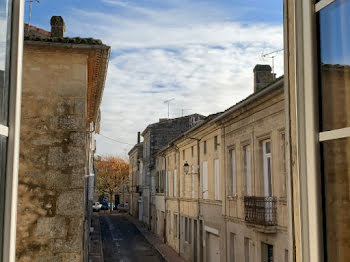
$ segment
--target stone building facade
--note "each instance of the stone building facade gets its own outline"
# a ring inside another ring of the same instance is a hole
[[[16,253],[17,261],[86,261],[88,248],[87,241],[90,230],[90,211],[93,195],[89,188],[94,180],[92,167],[95,142],[93,138],[94,133],[98,131],[99,109],[103,92],[109,57],[110,48],[102,44],[100,40],[73,38],[64,38],[63,31],[61,35],[51,35],[56,38],[38,38],[34,36],[25,37],[23,61],[23,80],[20,155],[17,226],[17,249]],[[65,26],[56,22],[53,26]],[[61,19],[54,17],[52,21]]]
[[[288,261],[289,244],[288,231],[287,186],[285,162],[285,138],[284,83],[282,78],[262,89],[236,105],[214,120],[217,125],[221,126],[222,133],[221,146],[221,152],[224,163],[222,176],[225,186],[224,190],[225,194],[222,214],[225,219],[225,238],[226,252],[225,256],[227,261],[236,261],[243,257],[248,261]]]
[[[188,116],[172,119],[162,119],[158,122],[150,125],[142,132],[143,140],[143,152],[142,163],[143,167],[142,176],[142,183],[139,188],[140,190],[139,206],[143,208],[138,210],[143,222],[147,224],[151,227],[152,221],[151,209],[153,200],[158,201],[151,196],[155,194],[156,176],[156,171],[154,154],[160,149],[181,134],[195,125],[204,118],[202,115],[194,114]]]
[[[269,66],[258,66],[253,70],[260,69],[260,78],[264,83],[255,83],[259,88],[250,96],[223,112],[207,117],[202,123],[183,133],[155,154],[157,181],[159,181],[155,196],[159,199],[165,195],[164,202],[154,200],[152,208],[152,217],[157,217],[151,227],[169,245],[188,261],[288,261],[289,251],[287,193],[287,177],[285,156],[286,152],[285,136],[284,79],[274,79]],[[160,183],[165,183],[163,193]]]

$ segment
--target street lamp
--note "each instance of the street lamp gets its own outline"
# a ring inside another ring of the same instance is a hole
[[[187,175],[189,171],[189,163],[188,165],[187,160],[184,164],[183,169],[184,167],[184,173]]]

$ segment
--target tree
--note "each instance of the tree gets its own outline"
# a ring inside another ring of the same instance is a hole
[[[120,191],[120,188],[125,180],[129,174],[129,165],[126,161],[119,157],[108,156],[102,157],[100,161],[95,161],[95,167],[97,175],[97,181],[96,188],[99,193],[103,194],[107,193],[109,195],[110,203],[110,210],[114,209],[113,208],[113,202],[112,204],[113,197],[116,192]]]

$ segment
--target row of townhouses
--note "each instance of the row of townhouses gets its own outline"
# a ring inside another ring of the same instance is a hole
[[[269,65],[257,65],[254,69],[254,93],[225,111],[205,117],[198,115],[193,115],[177,119],[162,120],[158,123],[148,126],[142,134],[144,138],[142,143],[138,137],[138,142],[130,152],[130,213],[145,223],[169,245],[188,261],[278,261],[288,261],[289,249],[287,196],[285,154],[285,123],[284,78],[276,79]]]

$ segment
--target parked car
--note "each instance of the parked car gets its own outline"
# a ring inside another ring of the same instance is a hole
[[[127,212],[129,210],[129,206],[128,203],[126,203],[122,204],[124,203],[120,204],[117,206],[117,210],[124,211],[122,212]]]
[[[98,202],[95,202],[95,204],[94,202],[92,206],[93,210],[94,211],[99,212],[101,210],[102,206],[103,205]]]
[[[109,203],[105,202],[103,203],[102,204],[101,210],[109,210]]]

